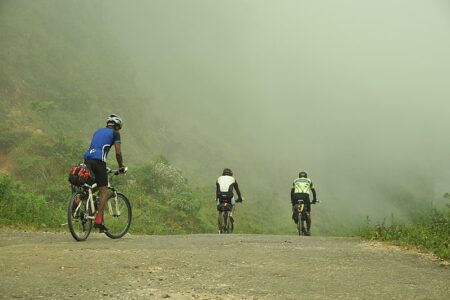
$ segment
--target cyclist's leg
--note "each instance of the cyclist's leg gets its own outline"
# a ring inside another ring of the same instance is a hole
[[[98,160],[86,160],[86,162],[91,168],[94,173],[99,192],[99,202],[97,210],[97,214],[94,226],[102,230],[106,230],[102,224],[103,222],[103,211],[107,200],[108,188],[107,189],[108,184],[108,180],[106,164],[105,162]]]
[[[99,190],[99,201],[97,214],[96,221],[97,224],[101,224],[103,220],[103,213],[107,198],[108,190],[107,186],[102,186],[98,188]]]
[[[221,230],[220,226],[221,222],[220,218],[221,216],[219,206],[220,208],[220,203],[218,198],[216,202],[217,215],[217,219],[218,229]]]
[[[311,205],[310,201],[309,196],[310,195],[306,194],[305,201],[307,216],[307,221],[306,219],[307,226],[307,230],[308,234],[310,232],[311,224]]]
[[[232,222],[234,221],[233,216],[234,211],[235,207],[236,200],[234,196],[231,199],[231,203],[230,218]]]
[[[298,223],[299,219],[298,204],[294,204],[293,206],[292,204],[292,209],[293,213],[292,218],[296,224]]]
[[[292,209],[293,215],[292,213],[292,218],[297,225],[299,219],[298,210],[298,200],[300,200],[301,199],[300,194],[296,193],[292,193],[294,194],[291,194],[291,199]]]

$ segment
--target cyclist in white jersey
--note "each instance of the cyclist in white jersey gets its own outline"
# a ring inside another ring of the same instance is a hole
[[[216,184],[216,196],[218,215],[218,224],[219,222],[220,212],[219,208],[221,199],[223,201],[227,201],[232,207],[230,215],[231,221],[234,222],[233,216],[234,206],[236,202],[242,202],[243,200],[239,188],[238,184],[236,180],[233,176],[232,170],[228,168],[224,168],[222,176],[217,179]],[[237,197],[237,200],[234,196],[234,191],[236,191]]]

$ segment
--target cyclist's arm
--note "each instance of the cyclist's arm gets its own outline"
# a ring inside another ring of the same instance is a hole
[[[219,198],[220,186],[218,182],[216,182],[216,198],[218,199]]]
[[[236,180],[233,184],[234,188],[235,189],[238,196],[238,199],[242,199],[241,193],[239,189],[239,187],[237,182]]]
[[[121,144],[115,144],[115,150],[116,158],[119,168],[120,168],[124,167],[123,163],[123,159],[121,151]]]
[[[123,159],[121,149],[121,137],[119,131],[115,130],[114,129],[113,137],[113,141],[115,148],[116,158],[119,168],[123,168],[124,167],[123,163]]]
[[[317,197],[315,189],[312,187],[311,189],[313,196],[313,201],[316,202],[317,201]]]

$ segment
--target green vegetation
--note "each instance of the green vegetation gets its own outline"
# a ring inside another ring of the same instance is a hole
[[[131,62],[116,45],[114,40],[103,27],[101,1],[37,1],[3,0],[0,7],[0,174],[0,226],[16,226],[42,229],[65,230],[67,201],[71,192],[66,178],[71,165],[80,162],[94,130],[104,125],[104,117],[110,113],[119,113],[126,123],[122,134],[125,163],[130,169],[129,175],[116,178],[114,183],[131,201],[133,208],[133,221],[130,233],[165,234],[216,232],[215,188],[213,175],[220,171],[213,163],[219,158],[228,164],[239,165],[246,178],[252,178],[252,182],[239,181],[245,198],[244,203],[236,207],[236,233],[297,234],[290,217],[289,184],[280,172],[270,169],[271,163],[260,159],[280,161],[267,145],[277,145],[277,139],[264,142],[264,156],[254,157],[241,149],[259,146],[252,137],[253,131],[247,131],[248,140],[235,145],[202,128],[202,122],[185,122],[190,119],[202,118],[196,108],[190,113],[178,110],[177,104],[164,102],[166,98],[153,99],[154,95],[141,95],[137,91]],[[390,225],[380,224],[374,230],[369,220],[361,234],[365,237],[424,247],[448,259],[449,222],[448,210],[434,209],[421,216],[414,215],[416,208],[410,205],[411,199],[424,197],[416,194],[409,195],[394,182],[388,192],[397,207],[415,221],[410,224],[392,220]],[[351,202],[341,203],[336,200],[325,209],[327,202],[313,207],[313,234],[347,235],[360,224],[348,220]],[[280,194],[274,194],[270,179],[276,181],[275,185],[286,189]],[[113,154],[109,165],[115,166]],[[312,159],[322,159],[319,154]],[[153,82],[144,82],[152,87]],[[179,101],[188,101],[181,96]]]
[[[37,228],[58,228],[60,225],[64,215],[65,210],[62,206],[53,204],[46,201],[44,197],[33,192],[28,189],[22,184],[14,180],[10,176],[0,174],[0,212],[0,225],[17,226],[21,226],[25,225]]]
[[[407,224],[396,221],[392,215],[389,225],[384,222],[373,227],[368,216],[365,226],[360,230],[360,235],[369,239],[392,242],[397,245],[418,247],[420,249],[425,249],[432,252],[441,258],[450,259],[450,250],[449,246],[450,240],[450,203],[447,208],[439,209],[432,207],[422,214],[417,216],[412,223]]]
[[[2,115],[0,122],[0,161],[8,162],[2,171],[2,188],[0,192],[1,216],[1,225],[11,226],[15,225],[58,229],[66,220],[66,207],[70,192],[67,175],[71,165],[80,162],[94,130],[104,125],[104,117],[113,111],[121,114],[125,121],[122,137],[125,160],[130,169],[129,175],[117,178],[117,186],[130,198],[134,211],[131,232],[160,234],[216,232],[216,220],[214,178],[208,187],[198,187],[200,180],[193,184],[189,182],[180,170],[158,153],[169,154],[180,147],[199,156],[195,158],[209,164],[203,153],[209,151],[209,143],[199,137],[178,139],[164,129],[165,125],[155,106],[149,111],[145,102],[137,93],[130,64],[104,28],[101,16],[101,7],[89,1],[62,4],[51,0],[35,2],[23,1],[3,1],[0,5],[0,38],[2,42],[0,49],[0,111]],[[274,204],[260,205],[250,202],[240,208],[236,217],[238,232],[280,232],[273,222],[266,221],[276,209]],[[112,156],[110,166],[116,165]],[[190,167],[188,163],[182,166],[186,169]]]

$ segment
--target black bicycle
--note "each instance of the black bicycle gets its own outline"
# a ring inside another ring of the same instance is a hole
[[[306,235],[306,230],[305,223],[307,219],[307,212],[305,208],[305,205],[304,200],[298,200],[298,202],[294,207],[298,214],[298,219],[297,226],[298,234],[302,236]]]
[[[232,218],[230,215],[231,214],[232,206],[229,199],[220,199],[218,208],[219,212],[219,220],[218,224],[219,228],[219,233],[221,234],[225,234],[232,233],[234,228]]]
[[[305,204],[304,200],[300,199],[294,207],[294,210],[296,210],[298,214],[298,218],[297,227],[298,233],[300,236],[304,236],[308,235],[307,232],[306,228],[305,223],[306,222],[308,217],[308,213],[306,210]],[[314,202],[316,203],[310,203],[312,204],[319,203],[319,201]]]
[[[74,239],[78,241],[83,241],[87,239],[92,229],[95,218],[97,214],[97,207],[99,199],[98,194],[97,184],[95,183],[92,185],[85,184],[80,187],[72,186],[72,192],[68,205],[68,227]],[[108,230],[105,234],[112,239],[118,239],[124,236],[130,228],[132,216],[132,211],[130,202],[126,196],[118,191],[108,183],[108,195],[103,214],[103,221]],[[108,168],[109,182],[111,182],[113,177],[127,172],[122,173],[117,170],[112,170]]]

